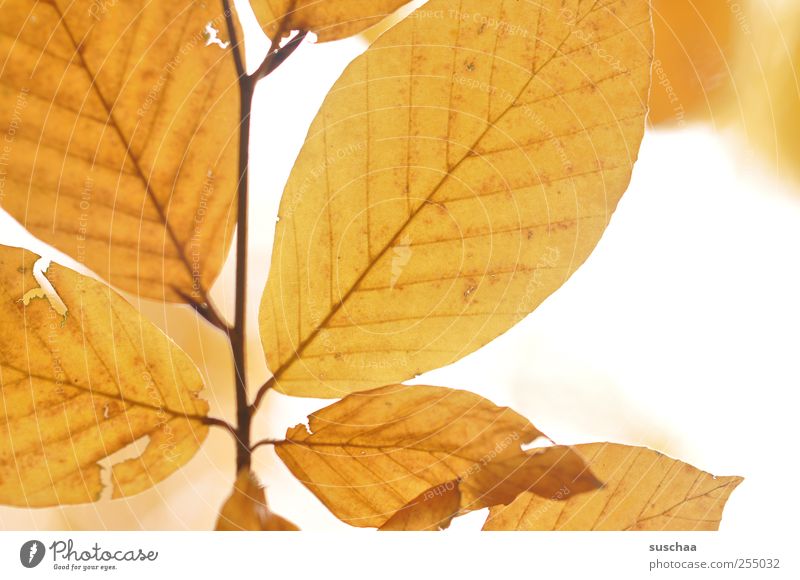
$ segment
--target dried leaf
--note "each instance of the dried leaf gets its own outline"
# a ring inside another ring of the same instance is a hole
[[[403,507],[378,529],[382,531],[436,531],[448,528],[452,520],[459,512],[461,503],[460,480],[452,480],[429,489]]]
[[[0,62],[4,62],[0,91],[0,109],[10,112],[0,120],[0,130],[7,135],[5,190],[0,199],[3,208],[36,236],[83,263],[117,287],[149,298],[182,301],[188,296],[202,303],[226,256],[235,222],[239,101],[235,69],[229,48],[224,50],[226,33],[220,2],[196,2],[191,0],[106,2],[87,0],[10,0],[3,3],[0,25]]]
[[[536,483],[533,491],[536,495],[549,498],[554,497],[566,486],[570,488],[575,494],[591,491],[602,487],[603,483],[589,468],[583,458],[577,451],[575,447],[567,446],[554,446],[529,450],[524,461],[518,463],[506,483],[508,486],[516,479],[518,489],[524,488],[529,480],[533,479]],[[508,497],[497,497],[494,504],[506,504],[510,502]]]
[[[603,489],[574,497],[568,485],[555,497],[548,499],[529,493],[522,494],[510,506],[497,506],[492,508],[483,530],[714,530],[718,529],[724,506],[730,494],[743,479],[738,477],[717,477],[648,449],[617,444],[595,443],[575,447],[588,461],[590,467],[606,484]]]
[[[233,491],[221,510],[216,526],[216,531],[298,531],[299,528],[287,520],[271,512],[268,507],[264,490],[253,473],[246,469],[239,472]]]
[[[396,385],[352,395],[311,415],[308,428],[302,424],[288,430],[285,442],[276,444],[276,452],[296,477],[308,487],[335,515],[350,525],[365,527],[381,527],[398,512],[431,490],[458,479],[461,512],[509,502],[525,490],[549,492],[553,477],[566,478],[560,485],[568,483],[584,490],[596,489],[598,482],[581,461],[559,472],[547,473],[548,465],[566,454],[565,448],[554,447],[543,453],[526,453],[520,447],[543,435],[532,424],[511,409],[499,407],[473,393],[439,387]],[[429,504],[438,515],[446,501]],[[410,514],[407,522],[420,522],[420,514]],[[399,516],[394,525],[401,525],[405,516]],[[430,516],[438,523],[445,518]]]
[[[1,246],[0,251],[0,423],[0,503],[28,508],[98,501],[103,489],[100,461],[136,441],[147,438],[148,444],[140,456],[117,463],[111,471],[114,498],[135,494],[159,482],[188,462],[205,439],[208,428],[202,423],[209,406],[196,395],[204,387],[196,367],[176,345],[107,286],[61,266],[51,265],[44,274],[67,309],[65,316],[55,310],[47,299],[32,299],[26,304],[19,299],[40,286],[33,274],[37,256],[25,250]]]
[[[279,391],[296,396],[331,397],[402,381],[457,360],[510,329],[563,283],[587,257],[602,234],[628,182],[642,135],[649,78],[651,31],[648,1],[622,0],[606,3],[551,2],[536,11],[526,2],[432,0],[381,37],[348,67],[331,91],[313,123],[281,201],[269,280],[261,304],[260,323],[263,345]]]
[[[338,40],[358,33],[375,24],[410,0],[254,0],[251,4],[257,19],[269,38],[281,37],[295,30],[304,30],[314,32],[319,42]]]

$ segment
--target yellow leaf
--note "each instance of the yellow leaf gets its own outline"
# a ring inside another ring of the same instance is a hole
[[[251,4],[257,19],[268,36],[273,39],[283,36],[294,30],[303,30],[315,33],[319,42],[341,39],[358,33],[367,28],[376,24],[401,6],[410,0],[254,0]]]
[[[384,33],[399,22],[415,9],[424,4],[426,0],[413,0],[405,4],[391,15],[381,21],[377,24],[365,30],[361,33],[361,37],[369,44],[375,41],[380,35]]]
[[[525,453],[520,447],[543,435],[532,424],[511,409],[499,407],[473,393],[439,387],[396,385],[352,395],[311,415],[308,428],[302,424],[288,430],[285,441],[275,445],[277,454],[293,473],[339,518],[351,525],[362,527],[379,527],[427,492],[457,479],[460,511],[469,511],[500,503],[510,503],[520,493],[529,489],[548,493],[556,477],[560,486],[568,484],[585,491],[598,487],[597,481],[581,461],[564,461],[565,469],[549,471],[549,463],[573,453],[569,448],[554,447],[542,452]],[[441,502],[422,502],[413,512],[432,510],[434,515],[407,512],[398,516],[392,526],[401,526],[432,518],[438,523],[442,508],[452,501],[451,497]]]
[[[448,528],[452,520],[458,513],[460,509],[461,498],[459,480],[452,480],[429,489],[403,507],[378,529],[382,531],[436,531]]]
[[[1,153],[7,173],[0,201],[3,208],[36,236],[83,263],[117,287],[149,298],[182,301],[188,297],[202,303],[226,256],[235,220],[239,103],[235,69],[229,48],[223,50],[227,36],[220,2],[170,1],[97,2],[92,0],[10,0],[3,3],[0,24],[0,62],[4,62],[0,84],[1,131],[7,136]]]
[[[287,520],[271,512],[267,506],[265,493],[254,474],[244,468],[239,474],[232,493],[221,510],[216,526],[216,531],[298,531],[299,528]]]
[[[263,345],[279,391],[297,396],[332,397],[402,381],[462,358],[509,329],[535,308],[582,264],[599,240],[628,182],[642,136],[649,77],[651,34],[649,7],[645,0],[620,0],[608,3],[548,2],[536,11],[527,2],[432,0],[385,34],[349,66],[331,90],[312,125],[281,201],[269,280],[261,302],[260,323]]]
[[[736,26],[736,15],[731,2],[686,0],[653,0],[653,20],[655,35],[655,60],[653,68],[653,83],[650,99],[649,120],[655,124],[681,124],[694,119],[714,119],[715,113],[719,114],[720,99],[729,95],[731,91],[731,74],[730,69],[738,30]]]
[[[738,477],[717,477],[648,449],[608,443],[597,443],[576,446],[596,475],[607,483],[601,490],[574,496],[568,486],[556,497],[548,499],[529,493],[522,494],[510,506],[497,506],[492,508],[483,530],[670,530],[681,531],[718,529],[724,506],[730,494],[743,479]]]
[[[540,449],[533,449],[521,456],[516,455],[497,461],[496,469],[506,474],[502,485],[493,485],[487,477],[491,477],[490,473],[483,471],[478,472],[475,477],[482,489],[491,489],[482,497],[487,505],[509,504],[521,493],[528,490],[542,497],[557,497],[560,491],[567,487],[575,494],[592,491],[603,486],[602,481],[591,471],[575,448],[565,445],[557,445]]]
[[[754,1],[745,15],[744,23],[748,28],[748,35],[743,35],[738,57],[734,63],[734,92],[730,96],[728,114],[733,125],[739,129],[747,146],[753,146],[763,157],[774,174],[782,178],[793,178],[796,186],[800,181],[800,116],[798,112],[800,108],[800,2],[781,2],[773,0],[766,5]]]
[[[114,498],[135,494],[159,482],[188,462],[205,439],[208,429],[202,422],[208,411],[207,403],[197,397],[203,382],[195,366],[174,343],[106,285],[55,264],[43,274],[67,309],[65,316],[55,310],[48,300],[34,299],[26,304],[19,299],[40,286],[33,274],[37,256],[25,250],[1,246],[0,253],[0,432],[0,503],[30,508],[97,501],[103,489],[100,461],[139,440],[149,441],[140,456],[117,463],[110,472]]]

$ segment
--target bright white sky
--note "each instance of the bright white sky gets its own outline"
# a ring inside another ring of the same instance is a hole
[[[800,382],[800,278],[797,255],[800,244],[800,193],[770,179],[768,174],[711,131],[693,127],[684,131],[649,133],[645,139],[631,185],[600,245],[584,267],[529,318],[487,347],[452,366],[425,375],[420,382],[474,390],[500,404],[512,405],[560,443],[607,441],[648,445],[719,475],[741,475],[747,478],[728,503],[724,528],[790,529],[792,502],[784,501],[784,487],[799,480],[794,444]],[[259,89],[253,130],[252,215],[259,221],[252,234],[253,288],[263,288],[271,243],[273,222],[282,189],[317,107],[347,62],[363,50],[363,43],[353,39],[319,46],[305,45]],[[109,524],[101,514],[109,507],[73,508],[72,525],[96,527],[209,527],[231,481],[229,465],[200,458],[192,474],[192,493],[176,491],[181,481],[155,492],[156,510],[137,509]],[[272,506],[306,528],[325,529],[340,524],[265,451],[259,453],[256,466],[262,478],[268,482]],[[271,397],[269,418],[280,420],[279,430],[300,421],[321,402]],[[32,515],[0,509],[0,528],[58,526],[51,510]],[[33,246],[5,214],[0,215],[0,243]],[[457,525],[458,529],[478,529],[481,517],[473,515]],[[230,451],[230,444],[222,433],[216,441]],[[258,298],[249,301],[254,319]]]

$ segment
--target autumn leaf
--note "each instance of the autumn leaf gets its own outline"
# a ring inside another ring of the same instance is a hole
[[[575,447],[598,477],[606,483],[603,489],[575,496],[567,485],[556,497],[548,498],[528,493],[521,494],[511,505],[492,507],[483,530],[668,530],[681,531],[718,529],[724,506],[731,493],[743,479],[738,477],[717,477],[648,449],[608,443],[594,443]]]
[[[459,512],[461,503],[460,480],[452,480],[428,489],[397,512],[378,529],[382,531],[436,531],[448,528],[452,520]]]
[[[197,394],[203,387],[199,372],[185,354],[167,337],[106,285],[53,263],[41,276],[43,285],[35,278],[38,256],[25,250],[0,246],[0,431],[0,503],[18,506],[37,507],[98,501],[103,489],[100,461],[146,437],[147,444],[140,456],[117,463],[110,472],[114,498],[136,494],[169,476],[190,460],[208,434],[203,422],[209,407]],[[45,298],[36,290],[48,286]]]
[[[319,42],[341,39],[356,34],[380,21],[410,0],[254,0],[251,4],[257,19],[268,36],[273,39],[281,37],[294,30],[303,30],[315,33]]]
[[[583,491],[595,489],[600,485],[581,460],[563,462],[564,468],[549,470],[551,464],[575,453],[568,448],[554,447],[528,454],[520,448],[543,434],[513,410],[499,407],[473,393],[439,387],[396,385],[352,395],[311,415],[308,427],[300,425],[288,430],[285,441],[276,444],[276,453],[299,480],[305,485],[339,518],[352,526],[367,527],[405,527],[433,521],[436,525],[452,516],[445,513],[453,501],[453,495],[438,501],[426,501],[425,493],[437,495],[437,490],[451,482],[458,487],[459,511],[463,512],[501,503],[509,503],[526,489],[549,494],[555,478],[559,487],[567,484]],[[415,512],[431,511],[434,515]]]
[[[740,37],[740,49],[734,63],[734,89],[729,96],[728,108],[729,122],[738,129],[749,154],[752,149],[756,150],[766,162],[769,170],[780,177],[794,179],[795,189],[800,180],[800,117],[797,113],[800,107],[800,2],[771,2],[768,7],[759,2],[751,2],[743,16],[747,34]]]
[[[737,34],[737,16],[729,2],[698,2],[694,0],[653,0],[653,20],[655,35],[655,53],[649,119],[653,124],[682,124],[690,120],[719,118],[722,101],[731,94],[731,66],[734,59]]]
[[[216,526],[216,531],[298,531],[299,528],[287,520],[271,512],[268,507],[264,490],[253,473],[245,469],[239,472],[233,491],[221,510]]]
[[[568,279],[594,249],[627,185],[643,133],[652,39],[648,2],[644,0],[620,0],[612,3],[546,2],[539,11],[524,2],[431,0],[389,31],[350,65],[331,90],[312,125],[281,201],[270,274],[260,309],[261,336],[277,390],[294,396],[333,397],[402,381],[462,358],[511,328]]]
[[[800,89],[796,80],[800,74],[800,4],[793,2],[750,0],[739,2],[693,2],[689,0],[653,0],[653,14],[656,46],[649,119],[655,125],[683,125],[686,121],[710,122],[717,128],[734,128],[739,132],[748,151],[756,150],[775,174],[783,178],[800,178],[800,148],[796,137],[800,128],[800,118],[796,113],[800,105]]]
[[[237,78],[227,41],[221,3],[184,0],[161,2],[138,0],[124,2],[11,0],[3,3],[0,50],[3,73],[0,82],[0,109],[10,112],[0,122],[0,128],[7,136],[7,173],[1,206],[33,234],[78,260],[120,289],[154,299],[203,302],[226,257],[236,217],[235,204],[239,110]]]

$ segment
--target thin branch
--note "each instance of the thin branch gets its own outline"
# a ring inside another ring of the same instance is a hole
[[[278,47],[280,35],[273,41],[272,48],[254,74],[248,77],[234,21],[230,0],[222,0],[224,13],[238,78],[240,96],[237,201],[235,308],[233,327],[226,326],[233,355],[237,418],[235,430],[237,442],[237,472],[250,467],[252,451],[250,443],[251,435],[251,424],[255,408],[249,404],[246,374],[247,345],[246,341],[248,227],[248,198],[249,152],[253,96],[257,82],[272,72],[294,52],[305,36],[305,32],[300,32],[284,47]],[[221,317],[211,312],[200,312],[216,319],[220,322]],[[256,400],[260,403],[261,395]]]
[[[206,425],[211,426],[220,427],[230,432],[234,437],[234,438],[238,439],[238,435],[236,430],[234,426],[227,422],[221,419],[210,417],[204,417],[201,422]]]
[[[307,31],[299,31],[287,44],[282,47],[279,46],[280,35],[276,35],[268,54],[257,70],[250,76],[256,82],[264,78],[276,70],[281,64],[287,60],[300,45],[307,35]]]
[[[239,176],[237,202],[237,216],[235,310],[234,323],[230,339],[233,350],[237,408],[237,426],[240,444],[237,456],[237,472],[250,466],[250,428],[251,416],[247,393],[246,368],[246,332],[248,221],[248,187],[250,124],[254,84],[248,77],[240,77],[241,93],[239,159]]]
[[[271,388],[274,388],[276,381],[274,375],[260,388],[252,405],[251,406],[251,414],[255,414],[259,407],[263,399]]]
[[[175,289],[181,297],[196,313],[213,326],[229,335],[232,329],[225,321],[219,311],[213,303],[208,295],[204,293],[205,298],[205,302],[201,302],[181,290]]]
[[[236,267],[235,308],[234,323],[228,334],[234,360],[234,376],[237,411],[236,429],[238,446],[237,451],[237,472],[250,467],[250,424],[251,415],[248,404],[246,374],[246,319],[247,275],[248,178],[249,156],[250,126],[254,81],[247,75],[229,0],[222,0],[223,8],[237,73],[240,91],[240,113],[238,155]]]
[[[240,44],[238,38],[238,34],[234,22],[233,12],[231,7],[230,0],[222,0],[223,10],[229,37],[232,49],[236,71],[239,78],[246,76],[246,72]]]
[[[284,442],[284,440],[270,439],[262,439],[250,447],[251,453],[256,451],[259,447],[279,444]]]

